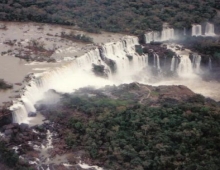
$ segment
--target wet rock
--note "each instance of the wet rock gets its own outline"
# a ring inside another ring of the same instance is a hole
[[[35,112],[29,112],[28,115],[28,117],[36,117],[37,113]]]
[[[18,162],[19,165],[26,166],[28,165],[28,160],[24,159],[22,159],[20,158]]]
[[[51,58],[46,61],[48,62],[56,62],[56,60],[52,58]]]
[[[15,83],[15,85],[21,86],[23,84],[19,83]]]
[[[18,129],[14,129],[13,132],[16,133],[18,132]]]
[[[15,142],[20,143],[23,141],[21,137],[19,136],[21,135],[16,135],[14,139]]]
[[[8,130],[5,130],[4,134],[7,136],[11,135],[13,132],[11,129],[6,129]]]
[[[13,123],[3,126],[3,131],[6,130],[18,128],[19,125],[16,123]]]
[[[24,123],[21,123],[20,126],[20,130],[23,131],[27,130],[29,127],[29,125]]]
[[[37,111],[45,110],[47,107],[45,104],[36,104],[35,107]]]

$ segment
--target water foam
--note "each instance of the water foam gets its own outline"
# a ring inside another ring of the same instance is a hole
[[[19,123],[27,123],[31,120],[28,116],[28,112],[35,112],[36,110],[34,106],[37,102],[45,97],[45,94],[48,90],[53,89],[61,93],[70,93],[79,88],[87,86],[102,87],[106,85],[110,85],[124,83],[128,83],[132,81],[134,75],[135,75],[144,68],[148,66],[148,55],[142,55],[142,56],[135,52],[135,47],[138,43],[138,38],[131,36],[126,36],[119,41],[114,43],[110,42],[105,44],[90,51],[79,57],[67,64],[61,67],[55,69],[51,71],[46,72],[30,81],[29,85],[27,85],[25,90],[19,101],[14,101],[14,103],[11,107],[14,113],[13,116],[13,121]],[[105,57],[115,62],[117,69],[115,74],[111,74],[109,71],[109,79],[105,79],[96,76],[92,71],[92,64],[100,64],[104,65],[107,70],[110,67],[103,60],[100,52],[100,48],[101,48]],[[132,57],[132,61],[129,60],[128,55]]]

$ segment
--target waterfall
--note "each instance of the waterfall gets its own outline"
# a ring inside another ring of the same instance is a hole
[[[149,32],[145,34],[145,42],[146,44],[152,42],[156,41],[157,42],[164,41],[173,40],[175,37],[174,33],[174,29],[172,28],[164,28],[161,32],[153,31]]]
[[[145,43],[147,44],[154,41],[154,32],[152,31],[145,34]]]
[[[201,56],[196,54],[193,54],[193,62],[192,60],[194,70],[196,73],[200,73],[200,66],[201,60]]]
[[[212,71],[212,61],[210,57],[209,56],[209,61],[208,66],[210,71]]]
[[[195,24],[197,25],[192,25],[192,36],[201,36],[202,34],[202,29],[201,25]]]
[[[170,71],[175,72],[177,69],[179,64],[179,60],[178,57],[174,56],[173,56],[171,60]]]
[[[154,37],[154,41],[157,41],[155,42],[161,41],[161,33],[157,31],[154,31],[154,35],[153,33]]]
[[[16,101],[13,101],[13,104],[10,109],[13,111],[13,121],[19,123],[23,122],[28,123],[31,118],[27,117],[29,112],[36,112],[35,105],[38,101],[45,98],[45,94],[48,90],[53,89],[58,92],[63,93],[71,93],[76,89],[90,85],[90,86],[101,87],[108,85],[113,85],[113,84],[130,82],[133,80],[133,76],[138,74],[140,71],[148,66],[148,55],[143,55],[141,56],[135,52],[135,47],[138,43],[138,38],[131,36],[126,36],[119,41],[114,43],[110,42],[105,44],[90,51],[72,61],[71,62],[53,70],[46,72],[36,78],[33,78],[25,88],[21,97],[21,98]],[[107,65],[105,60],[106,58],[115,62],[117,68],[115,74],[109,75],[109,79],[105,79],[98,77],[92,72],[93,64],[101,64],[105,66],[105,69],[110,70],[109,65]],[[132,57],[129,61],[128,55]],[[158,64],[159,59],[158,57],[157,62]],[[101,48],[102,54],[100,51]]]
[[[175,60],[175,56],[173,56],[171,62],[171,66],[170,70],[173,71],[175,71],[175,62],[176,64]]]
[[[191,61],[189,57],[190,56],[184,55],[180,57],[180,62],[177,69],[177,72],[180,77],[188,77],[193,75],[193,69]]]
[[[145,43],[147,44],[151,42],[158,41],[160,41],[161,37],[160,39],[160,32],[154,31],[152,31],[145,34]]]
[[[205,36],[215,36],[214,25],[215,24],[207,23],[205,29]]]
[[[153,54],[154,59],[153,66],[156,67],[156,56],[157,55]]]
[[[153,54],[154,58],[154,67],[158,68],[156,69],[158,70],[162,69],[160,67],[160,62],[159,55],[155,53]]]
[[[174,39],[174,29],[172,28],[164,28],[161,33],[161,41],[165,41]]]
[[[22,104],[24,103],[15,103],[12,107],[11,105],[11,109],[15,111],[13,115],[13,122],[27,123],[29,122],[28,118],[28,114],[24,105]]]

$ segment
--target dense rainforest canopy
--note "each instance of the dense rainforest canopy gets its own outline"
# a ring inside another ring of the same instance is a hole
[[[163,22],[167,22],[175,28],[189,27],[193,23],[199,23],[213,19],[217,14],[219,8],[220,10],[220,2],[217,0],[162,0],[164,1],[156,0],[79,0],[5,0],[1,0],[0,7],[0,20],[21,21],[32,21],[52,23],[71,25],[76,25],[87,31],[94,32],[99,32],[100,29],[115,32],[124,31],[122,32],[138,33],[144,30],[152,29],[155,30],[161,30]],[[219,20],[215,20],[216,24],[218,24]]]
[[[220,124],[219,103],[195,94],[184,86],[165,86],[155,87],[133,83],[128,85],[112,86],[97,90],[88,88],[81,89],[72,94],[65,94],[61,102],[54,106],[45,106],[41,107],[47,118],[58,125],[58,134],[64,138],[68,147],[75,153],[84,150],[87,156],[91,158],[93,163],[105,168],[117,170],[117,169],[156,170],[171,170],[176,169],[193,170],[197,169],[202,170],[217,170],[220,166],[219,155],[220,143]]]

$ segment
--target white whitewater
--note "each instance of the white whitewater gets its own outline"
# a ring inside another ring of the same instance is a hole
[[[173,40],[175,38],[174,33],[174,29],[172,28],[164,28],[161,33],[161,40],[159,41],[164,41]]]
[[[148,44],[149,44],[149,43],[154,41],[154,32],[152,31],[145,34],[145,43]]]
[[[145,43],[147,44],[151,42],[159,42],[171,40],[175,39],[175,35],[174,30],[173,28],[162,28],[164,29],[160,32],[156,31],[152,31],[145,34]]]
[[[198,24],[194,25],[192,25],[192,36],[201,36],[202,34],[202,26]]]
[[[160,58],[158,54],[154,53],[154,67],[156,67],[158,71],[159,70],[161,69],[160,64]]]
[[[154,31],[154,41],[159,42],[157,41],[161,41],[161,32],[157,31]]]
[[[193,66],[195,73],[200,73],[200,66],[201,60],[201,56],[197,54],[193,54],[193,62],[192,60]]]
[[[172,40],[179,38],[184,38],[179,35],[176,34],[175,36],[175,30],[173,28],[165,27],[164,27],[162,31],[158,32],[159,31],[151,31],[146,33],[145,36],[145,43],[148,44],[151,42],[162,42]],[[216,36],[215,32],[215,28],[214,24],[210,23],[206,23],[206,25],[204,29],[203,30],[202,25],[198,24],[193,24],[192,27],[192,36]],[[184,26],[183,31],[183,36],[186,36],[186,29]]]
[[[207,22],[205,29],[205,36],[215,36],[216,35],[215,32],[214,24],[208,23]]]
[[[180,62],[177,69],[177,72],[180,77],[191,77],[193,74],[193,68],[192,63],[188,55],[183,55],[181,56],[180,57]]]
[[[175,71],[175,56],[173,56],[171,62],[171,66],[170,70],[173,71]]]
[[[138,45],[138,39],[136,38],[127,38],[126,41],[119,41],[115,43],[108,43],[102,46],[103,52],[104,57],[105,57],[112,60],[116,62],[117,69],[117,73],[113,75],[112,76],[112,81],[120,83],[125,82],[132,81],[132,76],[133,76],[144,68],[148,66],[148,56],[146,55],[139,56],[135,51],[134,45]],[[132,62],[130,62],[127,56],[128,55],[132,56]]]
[[[13,121],[19,123],[29,123],[30,119],[28,116],[28,112],[34,112],[36,111],[34,106],[37,102],[45,97],[45,92],[51,89],[55,90],[62,93],[70,93],[79,88],[87,86],[102,87],[106,85],[110,85],[124,83],[128,83],[133,80],[133,76],[139,74],[137,73],[148,66],[148,56],[144,55],[140,56],[135,51],[135,45],[138,45],[138,38],[131,36],[127,36],[117,42],[105,44],[101,47],[103,51],[103,55],[107,58],[113,60],[116,64],[117,70],[115,74],[109,75],[109,79],[105,79],[95,76],[92,70],[92,64],[101,64],[105,66],[105,69],[109,70],[109,68],[102,59],[99,49],[97,48],[88,52],[82,56],[77,58],[64,66],[51,71],[45,73],[37,78],[32,80],[23,92],[23,94],[19,100],[14,102],[11,108],[14,112],[13,117]],[[129,61],[127,55],[132,56],[132,61]]]
[[[161,33],[157,31],[152,31],[145,34],[145,43],[148,44],[152,42],[156,42],[154,41],[158,42],[156,41],[161,41],[161,36],[160,35]]]

